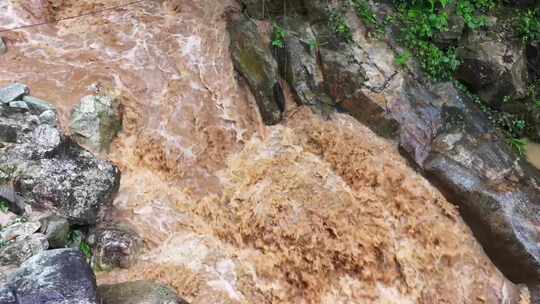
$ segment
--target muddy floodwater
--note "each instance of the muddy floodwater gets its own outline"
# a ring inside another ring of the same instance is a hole
[[[408,167],[393,143],[383,140],[349,116],[337,114],[327,121],[289,101],[284,124],[268,128],[261,123],[253,98],[233,69],[229,53],[225,18],[227,9],[236,8],[232,1],[200,0],[147,1],[115,11],[60,22],[56,24],[11,32],[3,35],[10,51],[0,58],[0,86],[17,81],[27,84],[37,97],[48,100],[58,108],[65,126],[74,105],[86,94],[113,93],[120,96],[124,110],[124,127],[108,155],[122,170],[121,188],[108,219],[128,223],[142,236],[145,246],[136,264],[129,268],[97,273],[98,284],[138,279],[151,279],[169,284],[192,303],[502,303],[512,296],[513,285],[495,269],[455,210],[434,187]],[[64,0],[60,6],[43,9],[38,0],[24,1],[0,0],[0,27],[6,28],[70,16],[122,3],[115,0]],[[531,144],[529,150],[531,162],[540,162],[540,146]]]

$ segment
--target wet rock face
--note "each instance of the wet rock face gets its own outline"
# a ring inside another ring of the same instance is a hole
[[[80,102],[75,108],[71,117],[70,129],[72,133],[72,137],[79,143],[89,148],[94,152],[107,151],[109,150],[111,142],[120,130],[122,125],[120,106],[118,99],[113,97],[104,95],[105,96],[86,96],[82,98]]]
[[[10,104],[1,104],[0,109],[0,134],[8,134],[2,137],[0,160],[0,184],[13,184],[12,193],[12,207],[18,212],[22,212],[20,204],[22,202],[37,208],[49,210],[66,217],[73,223],[84,224],[92,224],[96,222],[100,213],[111,201],[118,189],[120,176],[118,168],[108,161],[98,159],[65,136],[58,125],[55,112],[46,108],[51,107],[34,100],[27,102],[20,100],[17,101],[28,106],[26,108],[14,107]],[[28,90],[13,89],[5,89],[1,95],[6,99],[21,98]]]
[[[0,299],[5,299],[3,303],[51,303],[66,304],[70,303],[91,304],[97,303],[96,288],[96,284],[94,275],[90,267],[86,262],[84,256],[79,250],[71,249],[56,249],[43,252],[33,257],[21,265],[21,267],[13,273],[8,276],[7,282],[3,288],[0,288]],[[8,299],[16,299],[15,301]]]
[[[317,45],[317,38],[309,23],[300,18],[294,18],[284,17],[280,22],[286,25],[289,34],[284,37],[284,48],[274,48],[275,57],[279,64],[280,70],[283,76],[291,86],[295,93],[300,104],[312,106],[324,112],[329,112],[329,110],[335,106],[334,101],[326,93],[324,85],[324,77],[318,62]]]
[[[278,80],[278,70],[277,65],[270,51],[269,46],[258,31],[257,24],[252,20],[244,16],[233,16],[228,24],[231,41],[230,49],[235,68],[246,80],[256,100],[260,113],[265,124],[270,125],[277,124],[281,119],[284,108],[284,99],[282,90]]]
[[[177,297],[176,292],[169,287],[146,281],[135,281],[116,284],[104,285],[100,285],[98,288],[98,293],[102,304],[188,304],[187,302]]]
[[[88,242],[93,246],[93,264],[97,267],[103,269],[108,269],[116,267],[127,268],[131,265],[142,247],[142,239],[133,231],[130,228],[123,225],[106,225],[108,226],[98,227]]]
[[[456,73],[456,78],[463,82],[479,95],[482,100],[491,105],[497,107],[501,105],[505,98],[520,98],[525,97],[527,90],[527,65],[525,57],[525,48],[519,39],[506,37],[503,30],[491,28],[485,31],[471,31],[466,34],[458,47],[457,53],[462,62]]]

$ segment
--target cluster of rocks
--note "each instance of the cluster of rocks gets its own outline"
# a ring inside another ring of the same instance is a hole
[[[230,17],[231,54],[236,70],[247,80],[266,124],[277,124],[284,110],[278,97],[284,95],[276,84],[282,79],[288,83],[300,105],[307,105],[324,114],[329,108],[347,112],[371,128],[378,134],[398,142],[404,154],[453,202],[458,205],[463,216],[491,258],[507,277],[517,283],[526,283],[534,293],[540,283],[540,234],[538,222],[540,211],[540,172],[516,154],[485,113],[480,110],[475,102],[456,88],[452,82],[434,83],[420,72],[413,60],[407,70],[397,65],[394,50],[401,48],[392,36],[393,28],[388,28],[388,41],[369,39],[367,28],[351,7],[339,7],[351,30],[352,42],[346,42],[337,35],[329,25],[336,4],[325,0],[287,1],[287,16],[283,16],[283,7],[269,5],[267,0],[242,0],[244,11]],[[458,24],[455,36],[442,38],[464,40],[458,52],[463,61],[457,76],[494,107],[506,96],[518,98],[524,95],[528,79],[524,46],[513,39],[492,38],[499,29],[490,28],[478,33],[465,32]],[[287,33],[283,48],[272,48],[269,32],[264,32],[271,20],[281,20]],[[392,8],[384,4],[378,4],[372,8],[381,15],[388,15]]]
[[[76,108],[72,116],[72,137],[65,135],[60,125],[56,110],[52,105],[31,95],[27,86],[17,83],[0,89],[0,303],[99,303],[137,303],[180,303],[174,292],[167,287],[149,282],[135,282],[97,287],[92,268],[105,270],[117,267],[130,267],[142,246],[142,241],[134,231],[125,225],[106,221],[106,215],[118,190],[120,181],[120,171],[112,162],[98,158],[80,146],[79,142],[98,152],[107,149],[119,129],[120,120],[118,106],[113,98],[101,96],[86,96]]]

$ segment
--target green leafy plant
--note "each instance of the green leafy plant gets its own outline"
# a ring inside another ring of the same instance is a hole
[[[526,140],[517,138],[509,138],[509,145],[521,156],[522,156],[526,154],[527,142]]]
[[[417,60],[427,74],[434,80],[444,80],[451,79],[455,71],[460,63],[455,54],[454,48],[443,49],[438,47],[433,41],[435,34],[448,30],[448,15],[439,9],[447,5],[450,1],[420,1],[404,2],[398,6],[398,22],[401,29],[400,34],[400,40],[404,45]]]
[[[8,204],[4,201],[0,200],[0,212],[5,213],[10,210],[9,209]]]
[[[368,25],[374,26],[378,25],[378,22],[375,14],[368,4],[367,0],[351,0],[352,3],[358,16]]]
[[[385,34],[385,29],[383,23],[379,22],[376,15],[369,5],[368,0],[351,0],[352,5],[354,8],[358,17],[363,21],[366,27],[370,30],[369,34],[377,38],[383,38]],[[385,18],[384,23],[392,22],[391,15],[390,18]]]
[[[540,41],[540,8],[535,10],[528,10],[524,13],[523,13],[518,17],[518,21],[517,30],[523,41],[527,43],[534,41]]]
[[[81,241],[79,248],[84,255],[89,261],[91,259],[93,254],[90,245],[84,241]]]
[[[409,51],[406,51],[396,56],[395,61],[396,64],[400,66],[406,66],[410,59],[412,55],[411,54]]]
[[[288,34],[286,30],[278,24],[274,23],[273,26],[272,45],[273,46],[279,48],[284,48],[285,46],[285,39]]]
[[[536,100],[535,104],[537,108],[540,108],[540,100]]]
[[[463,18],[465,23],[470,29],[474,30],[487,25],[487,18],[481,14],[480,16],[476,14],[477,9],[477,5],[474,5],[474,1],[460,0],[457,6],[458,12]]]

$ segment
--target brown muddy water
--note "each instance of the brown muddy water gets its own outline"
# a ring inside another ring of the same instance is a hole
[[[8,33],[4,37],[8,44],[9,52],[0,58],[0,85],[17,81],[29,84],[33,95],[48,100],[59,108],[65,126],[71,110],[82,96],[102,91],[121,95],[124,111],[124,129],[108,155],[122,170],[121,188],[109,218],[132,225],[145,240],[145,248],[135,265],[128,269],[97,273],[98,284],[136,279],[153,279],[169,284],[192,303],[518,303],[518,290],[495,269],[453,207],[425,180],[408,167],[393,144],[377,137],[367,128],[346,115],[336,115],[329,120],[323,120],[307,110],[290,107],[284,125],[272,127],[262,126],[251,96],[234,73],[228,50],[228,37],[225,27],[226,10],[236,5],[230,1],[201,0],[149,1],[121,10]],[[61,1],[21,0],[0,0],[0,29],[69,16],[123,3],[115,0],[65,0]]]

